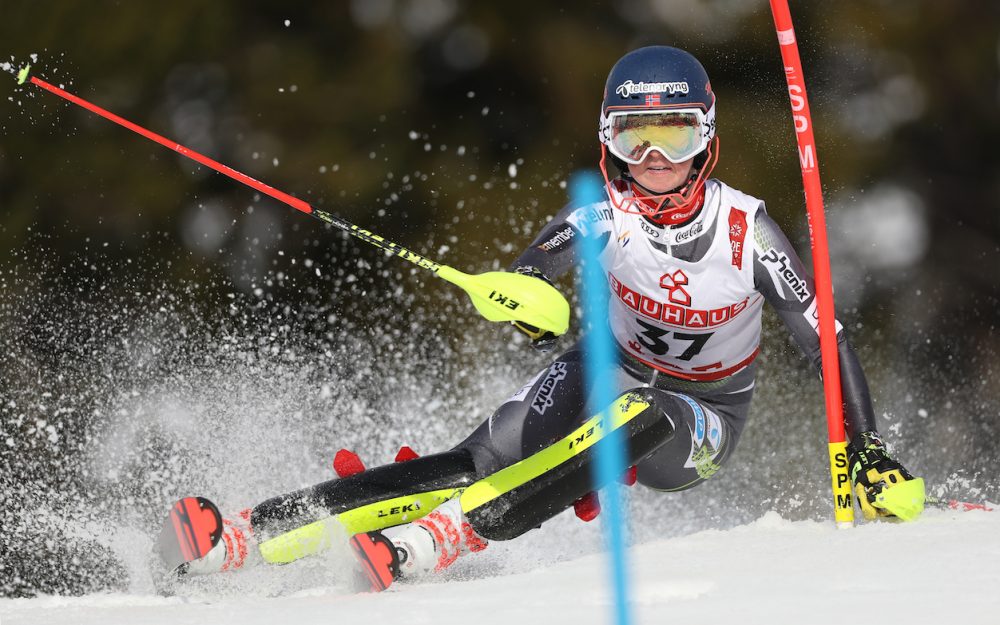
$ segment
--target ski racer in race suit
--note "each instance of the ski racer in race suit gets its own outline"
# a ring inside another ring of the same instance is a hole
[[[601,243],[600,263],[609,284],[608,323],[618,349],[617,364],[609,375],[618,394],[635,392],[652,406],[644,422],[630,430],[629,460],[639,485],[663,491],[688,489],[713,476],[732,454],[747,418],[754,389],[764,301],[772,305],[804,353],[820,367],[818,325],[813,282],[786,236],[766,212],[762,201],[709,177],[720,152],[715,130],[715,97],[703,66],[691,55],[674,47],[656,46],[638,49],[621,58],[608,75],[599,132],[607,198],[593,205],[564,207],[515,261],[513,270],[551,281],[575,266],[581,237],[596,237]],[[528,381],[462,442],[448,452],[375,468],[261,503],[245,516],[244,528],[259,544],[328,516],[372,504],[386,517],[405,512],[379,529],[395,546],[404,575],[446,567],[462,553],[484,549],[487,539],[511,539],[574,504],[583,516],[594,496],[587,458],[577,458],[505,492],[498,504],[469,510],[456,496],[427,513],[425,500],[407,504],[405,494],[464,488],[554,446],[602,407],[588,405],[584,349],[579,342]],[[894,514],[910,519],[920,513],[922,498],[909,509],[892,511],[880,506],[878,494],[915,478],[889,454],[877,431],[868,387],[857,357],[838,322],[838,343],[851,473],[858,502],[867,518]],[[515,322],[537,348],[551,349],[555,336]],[[226,566],[243,564],[237,554],[219,555],[211,568]],[[607,173],[608,160],[620,171],[616,177]]]

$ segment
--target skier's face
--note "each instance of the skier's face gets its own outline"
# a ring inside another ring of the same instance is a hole
[[[634,180],[645,189],[654,193],[664,193],[672,191],[683,184],[689,177],[692,170],[694,158],[678,163],[672,163],[661,153],[657,150],[652,150],[644,160],[637,165],[628,164],[629,173]]]

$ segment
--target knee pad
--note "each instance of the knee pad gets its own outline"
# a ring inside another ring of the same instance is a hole
[[[728,424],[715,412],[689,396],[679,393],[662,391],[661,404],[677,424],[677,434],[670,443],[655,451],[637,465],[637,481],[644,486],[658,490],[673,491],[689,488],[711,477],[718,471],[730,452],[732,433]]]

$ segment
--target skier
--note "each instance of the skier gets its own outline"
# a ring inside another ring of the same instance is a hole
[[[609,72],[600,113],[601,168],[606,185],[606,199],[594,205],[564,207],[514,263],[512,270],[550,282],[576,265],[581,237],[597,237],[602,243],[600,263],[610,289],[607,320],[618,349],[612,379],[623,415],[634,405],[645,407],[624,426],[632,474],[640,485],[663,491],[686,490],[713,476],[732,454],[748,416],[756,372],[763,301],[769,302],[817,368],[820,364],[815,287],[788,239],[765,211],[763,202],[709,177],[719,156],[714,95],[705,68],[689,53],[669,46],[650,46],[627,53]],[[372,543],[385,545],[386,563],[407,577],[445,568],[463,553],[484,549],[488,539],[512,539],[574,504],[582,517],[593,513],[594,497],[587,451],[536,470],[543,453],[549,453],[601,408],[588,405],[584,348],[578,342],[530,380],[462,442],[446,452],[362,471],[352,454],[338,455],[340,479],[269,500],[226,523],[225,540],[201,561],[191,563],[191,573],[237,568],[255,556],[254,544],[268,561],[287,561],[322,548],[312,529],[334,517],[353,530],[370,531]],[[865,376],[839,322],[838,351],[849,445],[849,465],[857,500],[866,518],[885,516],[916,517],[923,508],[923,484],[890,455],[877,429]],[[557,337],[515,321],[537,349],[551,350]],[[884,503],[886,490],[912,488],[914,495],[905,505]],[[486,477],[490,494],[470,503],[467,496]]]

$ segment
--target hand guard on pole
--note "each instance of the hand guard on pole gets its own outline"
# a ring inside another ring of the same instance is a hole
[[[858,502],[866,519],[871,520],[881,517],[896,517],[906,521],[916,519],[923,510],[925,501],[925,489],[923,479],[914,477],[897,461],[891,457],[882,439],[875,431],[858,433],[849,446],[849,458],[850,472]]]
[[[514,327],[529,338],[531,347],[536,350],[542,352],[549,352],[554,348],[558,338],[556,334],[550,331],[539,329],[538,327],[519,321],[510,321]],[[552,282],[542,271],[535,267],[531,266],[520,266],[514,269],[514,273],[530,276],[539,279],[552,286]]]

